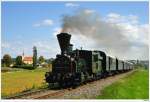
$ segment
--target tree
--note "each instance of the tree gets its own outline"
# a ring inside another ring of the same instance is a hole
[[[22,60],[22,56],[17,56],[16,59],[16,65],[22,65],[23,64]]]
[[[33,68],[36,68],[37,66],[37,50],[35,46],[33,48]]]
[[[3,62],[4,66],[9,67],[12,61],[11,56],[9,54],[5,54],[3,57],[2,64]]]
[[[43,56],[40,56],[39,59],[39,63],[42,64],[45,60]]]
[[[53,58],[49,58],[51,59],[48,59],[48,63],[51,64],[52,64],[52,63],[54,59]]]

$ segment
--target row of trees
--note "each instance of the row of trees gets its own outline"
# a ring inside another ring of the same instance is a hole
[[[22,56],[17,56],[15,59],[11,58],[12,57],[8,54],[5,54],[3,57],[2,62],[2,66],[6,67],[10,67],[12,65],[10,64],[17,65],[23,65],[24,64],[22,60]],[[37,66],[37,63],[41,64],[45,62],[45,58],[42,56],[40,56],[37,61],[36,64]],[[34,64],[35,64],[35,63],[34,62]],[[33,64],[33,66],[34,66],[34,65]]]
[[[33,66],[38,65],[37,64],[37,63],[41,64],[45,62],[45,58],[42,56],[41,55],[36,63],[33,61]],[[23,64],[22,57],[23,56],[17,56],[16,59],[16,65],[22,65]],[[33,59],[35,59],[34,56]],[[34,64],[35,64],[36,65],[34,65]]]
[[[40,64],[41,64],[45,62],[45,60],[43,56],[40,56],[38,60],[37,57],[37,50],[35,46],[33,48],[33,64],[32,65],[28,65],[24,63],[23,64],[22,56],[17,56],[15,59],[11,58],[12,57],[8,54],[5,54],[3,57],[2,61],[0,62],[2,62],[2,66],[5,67],[14,67],[12,66],[16,67],[20,67],[27,68],[27,67],[31,69],[35,69],[39,63]]]

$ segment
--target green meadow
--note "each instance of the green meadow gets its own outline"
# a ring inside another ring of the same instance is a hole
[[[136,69],[136,71],[129,75],[130,76],[125,77],[118,81],[107,87],[102,90],[101,95],[100,95],[95,98],[100,99],[148,99],[149,97],[149,72],[148,70],[140,69]]]

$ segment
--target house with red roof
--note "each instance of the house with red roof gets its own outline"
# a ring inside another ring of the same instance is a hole
[[[33,57],[31,56],[24,56],[24,54],[23,52],[22,59],[23,63],[28,64],[33,64]]]

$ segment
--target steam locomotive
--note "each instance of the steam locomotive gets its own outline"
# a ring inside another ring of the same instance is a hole
[[[60,87],[71,86],[77,86],[81,84],[81,83],[85,83],[89,81],[95,80],[99,80],[98,79],[119,73],[128,71],[132,69],[133,69],[133,67],[132,63],[127,62],[120,60],[116,58],[113,58],[109,56],[107,56],[105,52],[94,50],[96,51],[84,50],[80,49],[73,50],[73,46],[74,45],[70,44],[71,35],[67,33],[61,33],[57,35],[57,36],[61,51],[61,54],[57,54],[56,57],[56,58],[52,63],[52,72],[46,72],[45,77],[46,82],[50,84],[53,83],[58,83]]]

